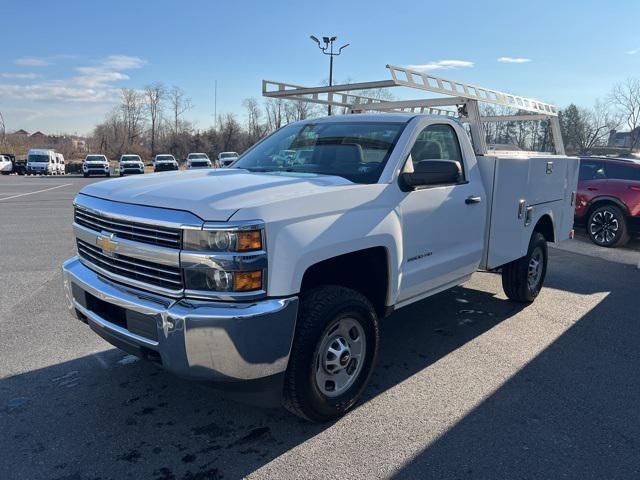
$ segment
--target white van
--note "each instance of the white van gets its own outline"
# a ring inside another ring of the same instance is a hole
[[[65,175],[66,173],[65,160],[63,154],[59,153],[56,153],[57,168],[57,172],[55,172],[59,175]]]
[[[56,162],[56,151],[49,149],[31,149],[28,151],[27,164],[27,175],[34,175],[38,174],[43,175],[51,175],[57,173]]]

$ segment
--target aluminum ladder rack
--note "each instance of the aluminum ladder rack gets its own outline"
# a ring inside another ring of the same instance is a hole
[[[564,147],[560,130],[557,107],[545,102],[500,91],[447,79],[409,68],[387,65],[391,79],[377,81],[314,87],[305,87],[282,82],[262,80],[262,93],[264,97],[276,98],[342,107],[349,113],[360,113],[368,111],[423,113],[456,117],[469,124],[475,152],[479,155],[487,154],[487,148],[483,122],[503,122],[544,120],[549,122],[555,153],[564,155]],[[358,91],[401,86],[449,96],[442,98],[427,98],[412,100],[385,100],[365,95],[352,93]],[[478,106],[479,102],[513,108],[521,112],[531,112],[526,114],[487,116],[481,116]]]

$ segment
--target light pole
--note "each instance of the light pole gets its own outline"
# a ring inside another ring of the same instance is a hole
[[[329,86],[332,87],[333,67],[333,60],[334,56],[339,56],[344,48],[348,47],[350,44],[345,44],[339,48],[338,52],[334,53],[333,48],[333,44],[337,37],[335,36],[330,37],[326,36],[322,37],[322,40],[325,46],[323,46],[318,38],[312,35],[311,34],[310,39],[316,43],[323,54],[330,56],[329,75]],[[332,113],[332,108],[330,104],[328,106],[328,115],[330,116]]]

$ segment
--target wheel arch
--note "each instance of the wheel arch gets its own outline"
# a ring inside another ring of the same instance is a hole
[[[625,216],[630,216],[629,210],[625,204],[617,198],[612,196],[600,196],[591,200],[586,210],[584,218],[587,223],[593,210],[602,206],[609,205],[618,206],[616,207],[620,208]]]
[[[542,234],[547,242],[555,242],[556,237],[554,223],[550,214],[545,212],[538,220],[532,232],[538,232]]]
[[[361,293],[371,301],[379,317],[384,317],[386,313],[386,306],[389,298],[391,271],[390,255],[387,248],[383,246],[375,246],[345,253],[319,261],[307,267],[303,274],[300,289],[301,293],[322,285],[338,285],[350,288]]]

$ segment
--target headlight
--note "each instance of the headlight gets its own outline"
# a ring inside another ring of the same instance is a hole
[[[222,252],[243,252],[263,250],[262,234],[262,230],[257,229],[255,230],[242,230],[238,231],[226,230],[185,230],[183,239],[184,249],[188,250]]]
[[[246,292],[260,290],[263,288],[263,271],[261,270],[242,272],[229,272],[221,270],[209,268],[197,268],[193,269],[184,269],[185,285],[188,290],[222,292]]]
[[[206,297],[215,296],[219,293],[228,293],[232,298],[234,294],[247,299],[247,294],[264,294],[266,287],[267,255],[264,240],[264,226],[260,221],[234,226],[205,224],[204,230],[183,229],[183,248],[181,259],[187,296],[201,296]]]

